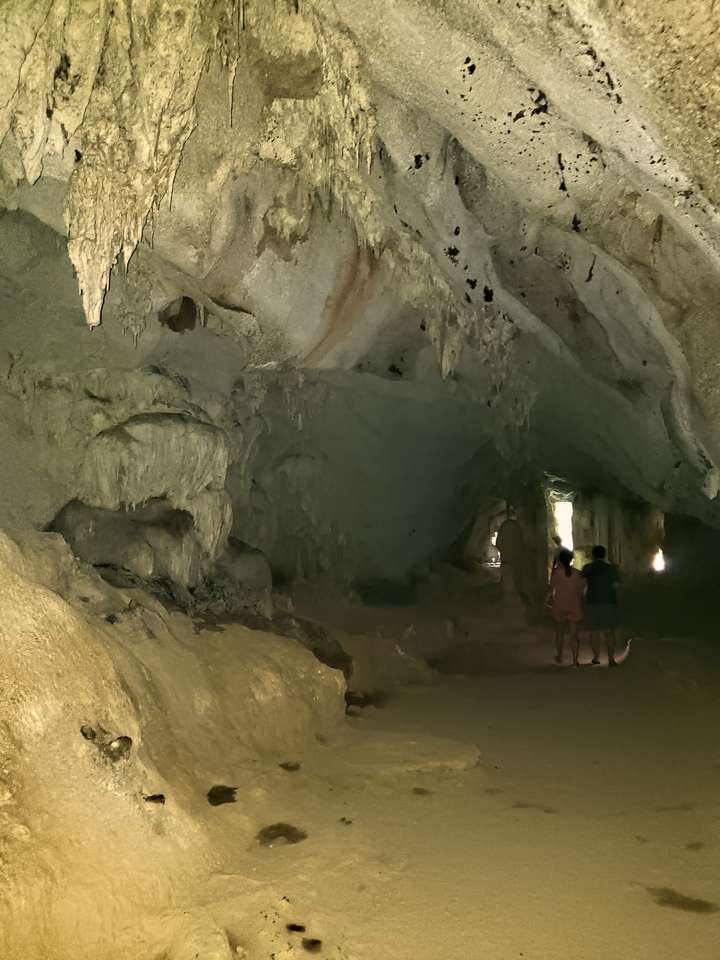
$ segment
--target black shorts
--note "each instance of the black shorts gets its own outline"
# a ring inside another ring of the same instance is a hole
[[[588,604],[585,608],[585,621],[589,630],[598,632],[612,630],[616,629],[619,625],[619,619],[618,608],[616,604]]]

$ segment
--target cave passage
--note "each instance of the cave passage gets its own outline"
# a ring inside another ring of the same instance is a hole
[[[717,960],[720,940],[720,645],[720,326],[720,164],[719,5],[710,0],[455,0],[451,3],[410,0],[116,0],[112,2],[0,1],[0,960],[587,960]]]

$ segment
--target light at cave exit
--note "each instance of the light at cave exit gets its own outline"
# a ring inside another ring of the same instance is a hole
[[[665,571],[666,567],[666,563],[663,550],[659,548],[653,557],[652,564],[653,571],[660,573]]]
[[[552,507],[556,530],[564,547],[570,550],[574,550],[573,537],[573,506],[572,501],[566,500],[557,500],[552,502]]]

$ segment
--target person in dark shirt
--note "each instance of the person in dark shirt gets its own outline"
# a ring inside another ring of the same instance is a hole
[[[582,574],[586,581],[585,602],[585,621],[590,632],[593,655],[592,664],[599,664],[599,648],[600,638],[604,637],[608,653],[608,663],[610,667],[618,666],[615,658],[616,632],[619,625],[619,618],[617,598],[617,584],[621,581],[618,568],[606,560],[607,551],[603,545],[596,545],[592,551],[593,561],[583,567]]]

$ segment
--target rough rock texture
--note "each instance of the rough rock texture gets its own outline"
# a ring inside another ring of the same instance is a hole
[[[202,923],[193,934],[190,914],[172,914],[177,884],[212,857],[211,828],[202,815],[208,808],[206,794],[213,784],[232,783],[242,765],[261,756],[286,757],[316,735],[331,731],[345,713],[343,675],[322,665],[295,641],[234,626],[218,632],[197,632],[185,616],[169,614],[144,594],[117,592],[75,561],[58,536],[38,535],[18,543],[0,535],[0,639],[5,653],[0,671],[4,702],[0,732],[0,917],[0,956],[57,960],[130,956],[186,957],[192,943],[209,951],[214,940]],[[153,912],[166,917],[155,926],[140,919]]]
[[[34,459],[38,438],[57,443],[54,476],[32,480],[30,504],[8,510],[46,521],[72,498],[104,509],[136,498],[167,496],[172,508],[191,512],[207,563],[220,551],[230,521],[219,469],[201,492],[197,471],[219,429],[226,434],[234,535],[266,552],[277,572],[289,577],[339,569],[343,577],[405,576],[445,550],[469,523],[480,495],[498,495],[546,471],[615,496],[630,496],[719,525],[720,475],[717,308],[719,279],[718,162],[717,10],[706,0],[648,5],[647,0],[460,1],[274,0],[263,4],[152,0],[102,7],[51,0],[2,5],[0,193],[6,212],[1,271],[8,387],[22,406],[11,411],[9,434],[32,407],[33,438],[7,437],[19,452],[18,465],[4,467],[12,484]],[[137,474],[121,481],[123,446],[102,436],[128,421],[151,448]],[[192,422],[181,441],[177,429],[148,432],[158,413]],[[147,365],[158,367],[173,398],[150,397]],[[79,320],[97,324],[104,297],[104,323],[91,346],[81,339]],[[375,458],[393,466],[382,485],[365,468]],[[187,468],[161,462],[168,435]],[[82,300],[64,263],[67,250],[76,269]],[[78,357],[58,334],[70,326]],[[98,375],[114,389],[97,391]],[[42,234],[33,217],[56,231]]]

